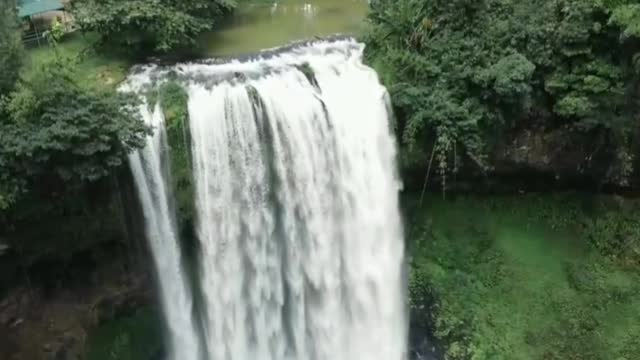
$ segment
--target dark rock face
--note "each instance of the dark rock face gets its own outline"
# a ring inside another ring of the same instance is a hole
[[[410,346],[409,353],[409,358],[412,360],[443,360],[444,358],[441,353],[438,352],[436,346],[432,342],[429,337],[425,337],[421,343],[413,344]]]
[[[106,294],[93,308],[97,318],[97,323],[102,323],[113,319],[131,316],[138,309],[150,303],[151,301],[148,291],[144,291],[138,287],[133,287],[117,293]]]
[[[444,360],[444,351],[433,335],[433,330],[429,324],[431,321],[431,316],[420,314],[420,316],[413,311],[410,316],[409,339],[409,360]],[[428,309],[429,307],[424,308]]]
[[[122,259],[109,259],[115,262],[109,262],[81,276],[94,277],[100,281],[89,282],[80,287],[61,288],[52,292],[46,291],[36,283],[31,286],[11,289],[0,300],[0,360],[80,360],[84,359],[87,334],[92,328],[105,321],[132,313],[141,307],[153,303],[153,293],[150,279],[144,270],[132,269],[125,273],[122,269]]]
[[[66,332],[63,336],[59,337],[59,346],[57,350],[49,352],[49,356],[46,358],[53,360],[81,360],[83,355],[77,352],[78,341],[71,332]]]
[[[154,354],[149,360],[165,360],[166,358],[166,349],[161,349],[161,350]]]
[[[567,126],[550,129],[533,125],[514,130],[488,146],[487,162],[488,168],[482,169],[474,162],[461,155],[462,162],[456,174],[449,171],[446,180],[446,191],[452,193],[458,192],[469,193],[508,193],[568,190],[629,192],[640,187],[640,157],[634,158],[632,149],[624,149],[610,142],[606,136],[582,131]],[[418,191],[422,189],[428,164],[422,164],[415,167],[403,169],[403,177],[407,190]],[[437,170],[431,170],[428,191],[442,191],[442,180]],[[426,145],[430,152],[432,145]]]
[[[631,183],[633,159],[627,151],[616,147],[608,142],[605,137],[587,133],[568,127],[562,127],[550,130],[543,128],[532,128],[522,129],[512,134],[510,139],[496,147],[491,157],[492,173],[498,176],[508,176],[518,174],[537,174],[541,176],[545,176],[554,183],[561,185],[569,182],[599,185],[606,185],[622,188],[630,187]]]

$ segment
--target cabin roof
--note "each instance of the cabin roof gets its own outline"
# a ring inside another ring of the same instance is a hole
[[[42,13],[64,9],[64,6],[60,0],[20,0],[19,5],[19,17],[28,17]]]

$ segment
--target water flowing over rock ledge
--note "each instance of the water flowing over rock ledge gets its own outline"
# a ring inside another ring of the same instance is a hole
[[[376,72],[361,63],[364,46],[350,39],[307,43],[265,53],[247,61],[207,62],[180,64],[168,67],[148,66],[132,74],[122,88],[143,95],[170,80],[183,88],[188,114],[180,124],[166,123],[163,99],[139,107],[144,119],[157,130],[144,149],[130,158],[147,222],[147,232],[154,257],[167,327],[168,359],[291,359],[346,360],[360,357],[371,360],[403,359],[407,353],[407,327],[404,299],[404,245],[398,195],[401,186],[396,169],[396,145],[390,124],[391,116],[386,89],[380,84]],[[181,166],[191,168],[195,208],[194,233],[197,240],[194,278],[191,282],[183,256],[172,186],[176,164],[170,162],[176,145],[186,144],[189,161]],[[167,132],[180,126],[188,140],[170,144]]]
[[[203,59],[184,63],[176,63],[168,64],[156,63],[134,66],[126,82],[122,85],[121,90],[140,92],[160,84],[168,79],[174,79],[184,83],[191,82],[196,82],[210,87],[226,81],[236,83],[249,81],[288,69],[306,64],[310,61],[321,61],[327,65],[348,58],[360,63],[365,44],[357,42],[354,38],[343,36],[335,36],[319,39],[292,43],[286,46],[264,50],[255,54],[232,58]]]

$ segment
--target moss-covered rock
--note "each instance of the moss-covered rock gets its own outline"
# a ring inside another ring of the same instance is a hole
[[[168,154],[171,183],[175,197],[177,218],[182,238],[192,239],[193,224],[195,212],[194,207],[194,193],[191,160],[191,143],[189,127],[188,102],[188,95],[182,85],[177,81],[171,79],[146,93],[149,106],[154,106],[159,103],[164,114],[166,123],[167,139],[169,150]]]

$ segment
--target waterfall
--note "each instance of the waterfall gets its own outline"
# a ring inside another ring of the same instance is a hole
[[[205,360],[406,360],[407,333],[403,271],[404,246],[398,199],[400,183],[396,173],[396,153],[387,93],[373,70],[362,64],[363,45],[351,40],[337,40],[304,45],[241,62],[185,64],[169,68],[150,67],[133,77],[149,84],[169,73],[180,80],[187,89],[197,216],[196,234],[200,243],[200,284],[202,296],[202,335]],[[157,184],[165,185],[161,171],[147,167],[137,175],[139,186],[161,191]],[[161,283],[181,280],[179,256],[172,255],[170,275],[159,272]],[[161,159],[162,140],[155,139],[138,157]],[[171,217],[147,217],[149,231],[171,227],[160,222],[175,223]],[[178,253],[174,231],[160,243],[165,252]],[[152,213],[171,214],[160,201],[154,202]],[[168,321],[172,321],[172,310],[165,307]],[[191,311],[187,300],[180,310]],[[157,109],[152,118],[160,117]]]
[[[145,104],[139,108],[145,122],[154,128],[154,135],[148,138],[146,147],[138,152],[130,155],[129,161],[142,206],[146,225],[146,231],[159,281],[161,299],[169,339],[167,360],[199,360],[201,355],[195,326],[192,316],[192,298],[185,273],[182,266],[177,235],[177,229],[174,210],[171,202],[172,193],[168,185],[167,176],[168,171],[165,158],[167,147],[163,113],[157,105],[152,114]]]

